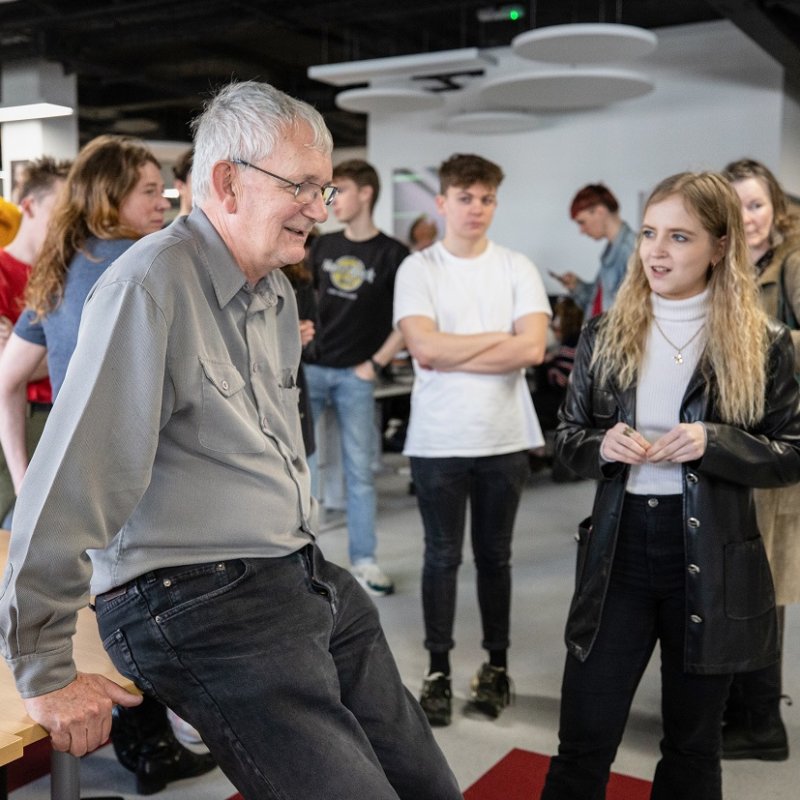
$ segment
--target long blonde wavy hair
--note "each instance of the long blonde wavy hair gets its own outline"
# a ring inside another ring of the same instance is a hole
[[[143,234],[121,223],[119,213],[121,204],[135,187],[140,177],[140,168],[149,162],[160,168],[159,162],[141,141],[130,137],[103,135],[92,140],[81,149],[67,176],[65,188],[61,191],[53,211],[44,244],[31,272],[25,295],[26,304],[35,311],[38,320],[52,312],[61,302],[70,262],[91,236],[108,240],[129,238],[138,240]]]
[[[709,265],[708,286],[710,293],[707,327],[707,344],[700,363],[706,375],[713,373],[717,407],[723,421],[745,427],[755,424],[763,417],[766,382],[767,318],[761,307],[745,238],[739,199],[727,180],[719,173],[679,173],[662,181],[648,198],[645,209],[674,195],[679,196],[689,212],[696,216],[705,230],[717,241],[725,236],[725,254],[716,265]],[[639,252],[640,232],[636,249],[629,260],[627,273],[612,307],[601,322],[592,363],[601,382],[613,378],[623,390],[636,383],[653,317],[651,291]]]

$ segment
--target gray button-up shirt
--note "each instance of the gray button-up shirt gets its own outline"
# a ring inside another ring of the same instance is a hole
[[[62,388],[27,473],[15,511],[9,566],[0,587],[0,640],[22,696],[37,695],[63,687],[75,677],[71,641],[77,610],[87,602],[89,592],[101,593],[155,568],[243,557],[275,557],[294,552],[312,540],[310,483],[300,432],[296,378],[301,349],[294,293],[284,275],[274,271],[251,288],[204,212],[195,209],[190,216],[136,243],[100,278],[85,303],[77,346]]]

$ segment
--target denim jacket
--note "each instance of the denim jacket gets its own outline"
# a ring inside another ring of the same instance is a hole
[[[614,241],[608,243],[601,256],[601,267],[594,281],[590,282],[579,281],[577,287],[573,293],[573,299],[582,308],[587,319],[591,316],[593,303],[598,282],[602,288],[602,311],[608,310],[612,304],[620,285],[626,274],[628,260],[636,245],[636,234],[624,221]]]

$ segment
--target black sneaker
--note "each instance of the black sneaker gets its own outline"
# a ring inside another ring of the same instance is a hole
[[[497,718],[503,709],[511,703],[513,695],[513,688],[512,683],[505,669],[497,667],[484,663],[471,681],[470,706],[474,709],[492,718]]]
[[[425,676],[419,702],[431,726],[436,727],[448,726],[451,722],[451,704],[452,698],[451,681],[449,677],[440,672],[436,672]]]

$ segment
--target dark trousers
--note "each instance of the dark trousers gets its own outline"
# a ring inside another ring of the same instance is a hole
[[[432,652],[446,652],[454,647],[453,632],[456,601],[457,573],[461,563],[468,500],[471,517],[471,542],[477,573],[477,593],[483,629],[483,647],[488,650],[508,649],[511,587],[511,541],[518,504],[529,471],[527,451],[495,456],[439,458],[411,457],[411,470],[425,534],[425,550],[422,580],[422,593],[425,628],[425,647]]]
[[[610,584],[597,639],[585,663],[568,654],[562,688],[558,755],[553,758],[541,800],[603,800],[612,763],[625,727],[633,697],[657,641],[661,648],[663,738],[651,796],[655,800],[721,800],[721,719],[732,676],[689,674],[683,668],[686,616],[682,502],[681,496],[644,497],[628,495],[624,506]]]
[[[456,800],[462,796],[419,706],[403,686],[382,631],[375,606],[350,573],[326,561],[315,546],[282,558],[245,559],[159,569],[97,598],[97,620],[105,646],[118,669],[193,725],[200,733],[224,772],[247,800],[352,800],[355,796],[377,800]]]

